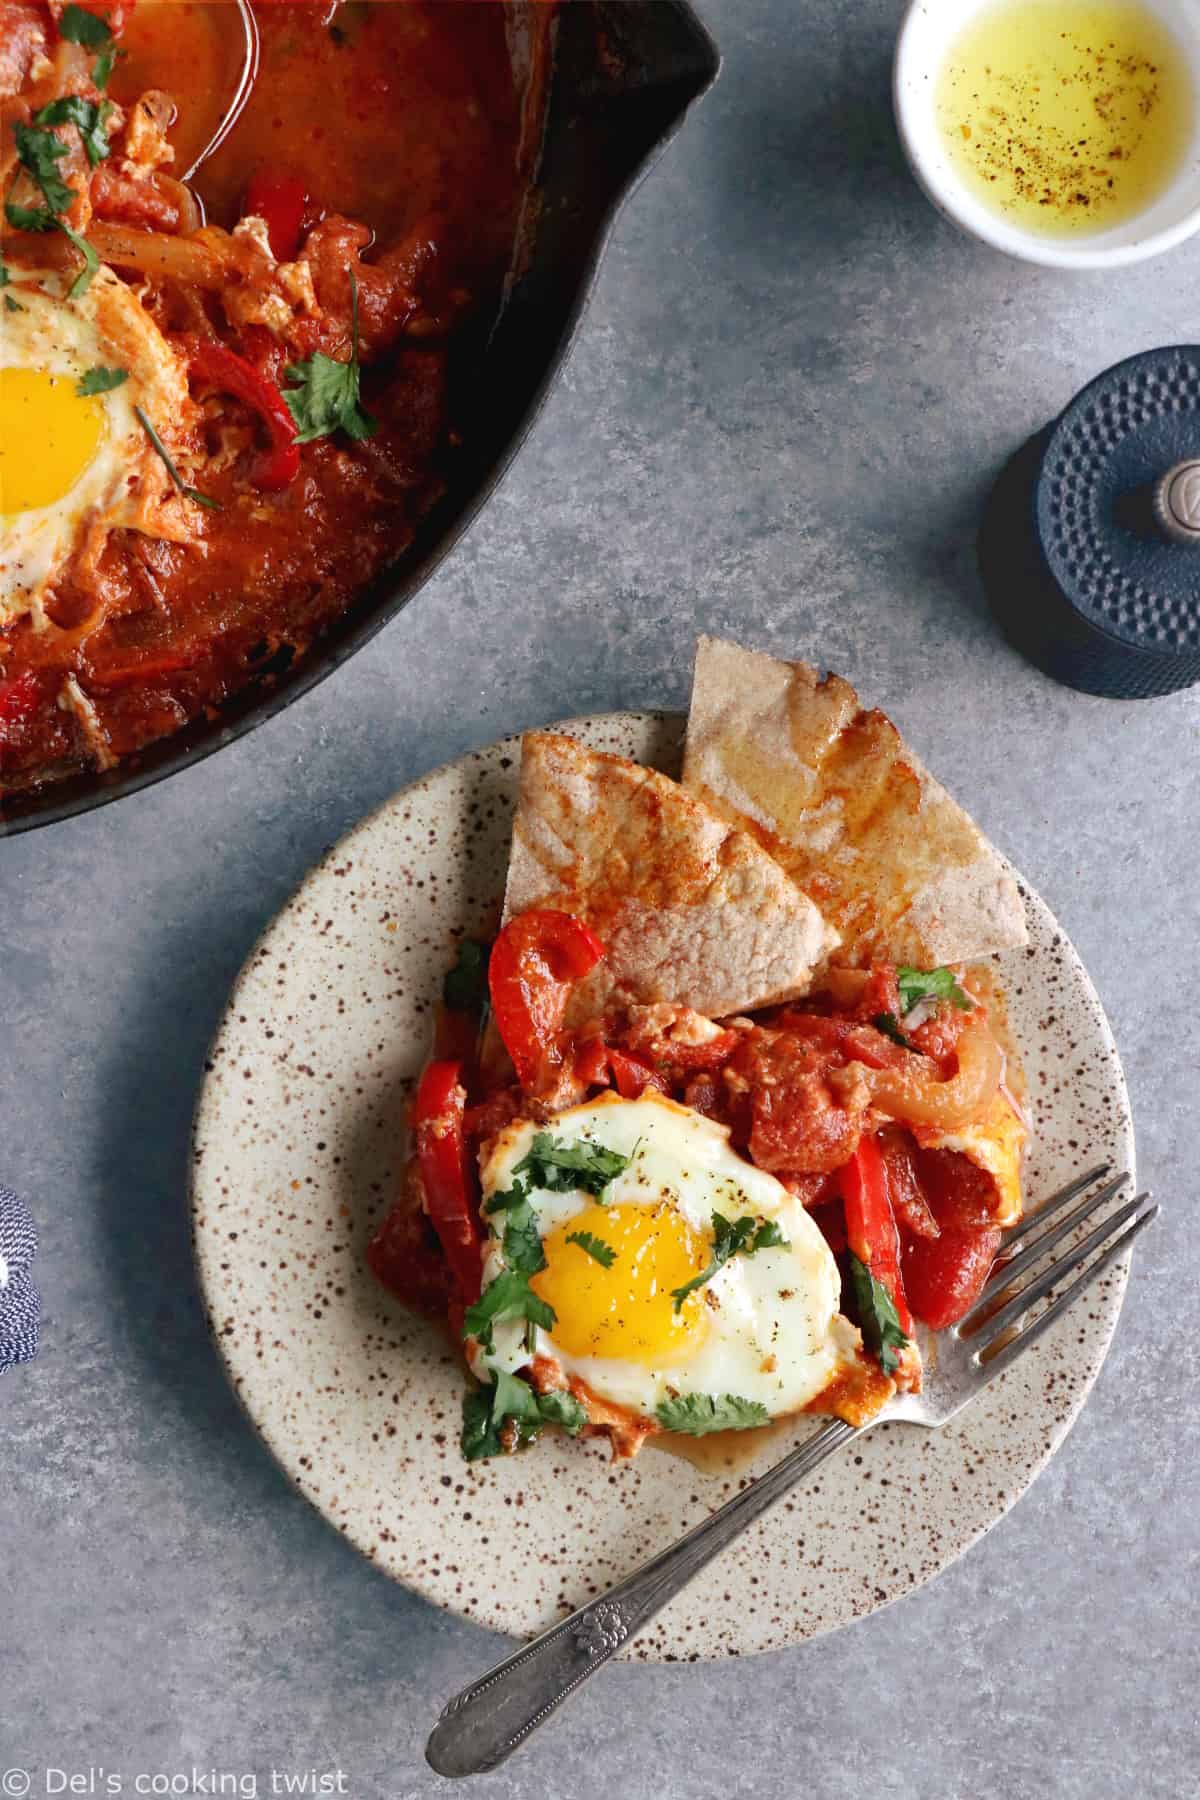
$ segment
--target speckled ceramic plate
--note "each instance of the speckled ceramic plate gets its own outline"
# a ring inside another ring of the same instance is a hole
[[[514,739],[475,753],[416,782],[371,816],[321,861],[263,936],[240,975],[213,1050],[196,1117],[192,1201],[197,1263],[217,1344],[244,1406],[294,1483],[368,1558],[432,1601],[504,1633],[531,1634],[619,1577],[719,1504],[739,1481],[782,1453],[778,1437],[738,1476],[702,1473],[652,1448],[630,1465],[611,1468],[604,1447],[549,1435],[529,1454],[467,1466],[457,1447],[464,1373],[443,1337],[389,1300],[364,1269],[363,1250],[401,1171],[405,1101],[426,1052],[430,1010],[444,973],[451,930],[483,927],[502,888],[520,752]],[[940,1433],[883,1425],[772,1513],[666,1609],[628,1653],[644,1659],[682,1659],[774,1649],[840,1626],[912,1590],[963,1552],[1013,1505],[1064,1438],[1104,1360],[1126,1281],[1121,1266],[968,1412]],[[1105,1016],[1077,955],[1040,899],[1025,888],[1032,943],[1001,960],[1036,1116],[1027,1191],[1035,1199],[1102,1156],[1132,1169],[1132,1128],[1123,1077]],[[587,742],[677,771],[682,730],[680,718],[616,713],[572,724]]]

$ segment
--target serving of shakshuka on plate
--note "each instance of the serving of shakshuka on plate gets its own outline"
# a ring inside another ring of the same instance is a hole
[[[1011,875],[965,814],[916,761],[892,725],[838,678],[706,638],[699,645],[682,783],[556,732],[526,734],[502,921],[495,938],[460,941],[412,1108],[413,1149],[400,1194],[368,1249],[371,1270],[409,1306],[447,1321],[470,1372],[460,1445],[467,1460],[521,1451],[547,1427],[608,1438],[617,1460],[635,1456],[649,1436],[694,1437],[757,1428],[806,1411],[863,1423],[923,1377],[913,1321],[936,1331],[960,1319],[981,1292],[1005,1228],[1019,1219],[1026,1124],[1021,1067],[995,974],[979,959],[1026,942],[1025,912]]]
[[[0,799],[80,771],[110,769],[248,689],[271,684],[412,541],[419,523],[454,479],[457,452],[469,427],[470,324],[494,314],[513,257],[540,101],[538,83],[516,69],[502,5],[360,4],[0,0]]]
[[[1132,1125],[1118,1055],[1088,974],[1048,908],[997,854],[880,712],[864,708],[846,681],[715,640],[701,640],[690,717],[608,713],[480,748],[406,786],[322,856],[249,953],[212,1045],[195,1118],[191,1204],[198,1272],[217,1348],[248,1414],[299,1490],[376,1565],[434,1602],[503,1632],[534,1633],[662,1548],[812,1431],[822,1411],[865,1421],[927,1377],[944,1327],[979,1291],[1005,1223],[1078,1172],[1081,1153],[1133,1168]],[[939,1434],[884,1423],[728,1551],[636,1640],[639,1658],[742,1654],[808,1638],[899,1597],[946,1566],[1013,1505],[1064,1437],[1106,1355],[1126,1281],[1119,1264],[1075,1314]]]

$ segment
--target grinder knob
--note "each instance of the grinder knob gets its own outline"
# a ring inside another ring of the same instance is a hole
[[[1153,500],[1154,517],[1163,534],[1176,544],[1194,547],[1200,545],[1200,459],[1180,462],[1166,472],[1155,486]]]

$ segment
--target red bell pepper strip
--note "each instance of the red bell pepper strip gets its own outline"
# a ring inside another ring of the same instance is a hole
[[[284,174],[273,174],[260,168],[250,180],[243,201],[243,215],[260,217],[266,222],[272,254],[280,261],[293,261],[299,251],[305,214],[310,202],[310,197],[300,178]]]
[[[457,1291],[447,1260],[433,1238],[429,1223],[419,1207],[412,1206],[408,1193],[404,1192],[383,1220],[368,1245],[365,1259],[375,1278],[410,1309],[430,1318],[444,1320]]]
[[[470,1303],[478,1298],[481,1286],[482,1236],[474,1179],[464,1133],[465,1090],[460,1083],[461,1064],[455,1061],[433,1061],[424,1069],[412,1110],[417,1156],[427,1213],[441,1243],[461,1297]]]
[[[562,1062],[561,1032],[571,988],[591,970],[604,954],[603,944],[583,922],[565,912],[535,909],[511,920],[496,939],[489,965],[489,991],[497,1028],[523,1087],[535,1092],[546,1074]]]
[[[944,1228],[936,1239],[913,1239],[904,1250],[904,1278],[914,1312],[931,1330],[940,1330],[958,1322],[975,1302],[985,1285],[1001,1243],[1002,1233],[994,1228]]]
[[[887,1290],[893,1299],[902,1331],[910,1337],[914,1326],[901,1275],[899,1237],[888,1192],[884,1160],[877,1136],[862,1136],[853,1157],[840,1171],[848,1246],[854,1255]]]
[[[278,386],[261,374],[247,361],[223,345],[195,337],[188,342],[189,370],[194,378],[237,398],[259,417],[270,437],[270,448],[259,456],[250,472],[252,482],[263,491],[277,491],[290,483],[298,473],[300,465],[299,447],[296,443],[297,427]]]
[[[649,1088],[666,1093],[668,1086],[666,1078],[637,1056],[610,1046],[608,1057],[614,1081],[620,1096],[629,1099],[637,1098]]]
[[[602,1038],[590,1037],[577,1043],[574,1052],[573,1067],[576,1078],[586,1086],[608,1085],[610,1073],[610,1053]]]

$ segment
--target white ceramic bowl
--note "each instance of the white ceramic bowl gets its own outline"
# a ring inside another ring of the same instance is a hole
[[[1009,223],[979,202],[960,180],[945,151],[935,115],[936,81],[949,46],[974,16],[996,0],[911,0],[898,40],[894,69],[894,104],[901,141],[918,182],[934,205],[964,232],[1016,258],[1060,269],[1106,269],[1145,260],[1177,246],[1200,229],[1200,0],[1142,0],[1177,37],[1188,59],[1196,102],[1192,142],[1176,178],[1150,208],[1108,231],[1085,237],[1051,237],[1027,232]]]

